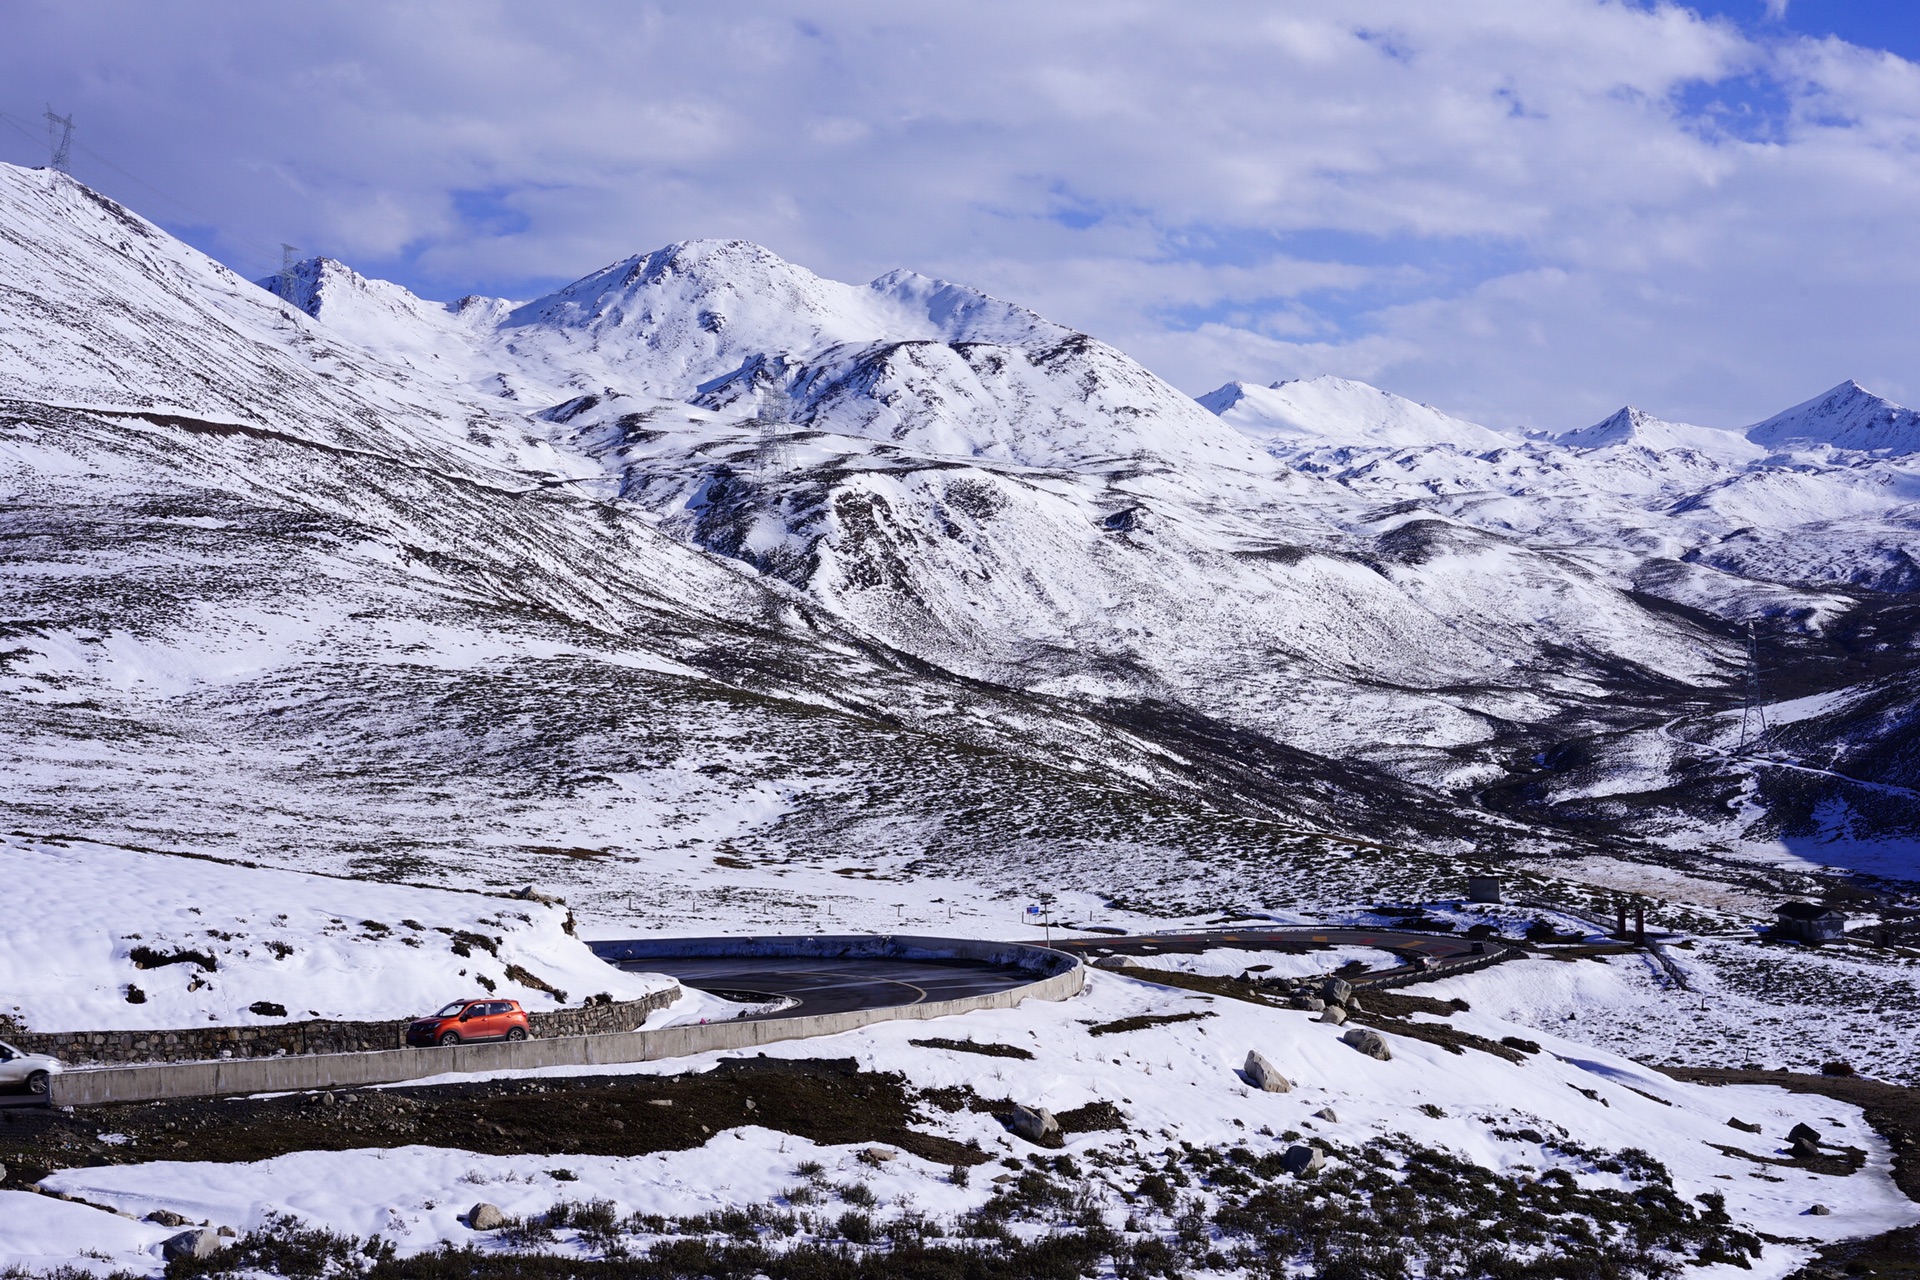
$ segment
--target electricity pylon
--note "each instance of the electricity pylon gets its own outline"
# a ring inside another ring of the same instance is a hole
[[[63,174],[70,173],[70,155],[72,142],[73,120],[71,115],[58,116],[48,105],[44,114],[49,126],[50,155],[50,168]]]
[[[778,383],[770,383],[760,391],[759,407],[754,420],[757,438],[756,457],[761,474],[769,477],[790,467],[792,460],[792,450],[789,432],[792,402]]]
[[[279,287],[278,292],[281,299],[291,305],[295,305],[295,269],[298,263],[298,247],[283,242],[281,247],[283,252],[281,267],[279,273]]]
[[[1754,621],[1747,622],[1747,651],[1745,669],[1740,744],[1738,750],[1740,754],[1758,750],[1763,744],[1768,728],[1759,672],[1757,636]]]

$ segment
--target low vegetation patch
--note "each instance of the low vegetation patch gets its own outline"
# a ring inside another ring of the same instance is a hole
[[[505,971],[507,979],[528,988],[545,992],[553,997],[563,1005],[567,1002],[567,993],[563,990],[559,989],[517,964],[507,964]]]
[[[1215,1016],[1210,1010],[1162,1015],[1137,1015],[1108,1022],[1089,1024],[1089,1035],[1100,1036],[1143,1030],[1159,1026],[1200,1020]]]
[[[1031,1060],[1034,1056],[1029,1050],[1016,1046],[992,1042],[963,1041],[937,1037],[910,1040],[910,1044],[919,1047],[969,1053],[992,1057]]]
[[[262,1160],[302,1150],[329,1151],[426,1143],[488,1154],[632,1156],[697,1147],[729,1128],[755,1124],[825,1144],[885,1144],[946,1166],[978,1164],[989,1157],[978,1148],[916,1128],[929,1098],[912,1090],[899,1074],[860,1071],[854,1059],[726,1059],[714,1071],[675,1077],[629,1076],[471,1082],[450,1085],[252,1098],[183,1100],[64,1111],[40,1107],[0,1110],[0,1160],[8,1186],[26,1186],[56,1169],[167,1158],[223,1162]],[[960,1088],[942,1109],[987,1109],[992,1104]],[[124,1135],[129,1141],[103,1142],[102,1134]]]
[[[218,960],[208,953],[182,948],[163,952],[142,944],[132,948],[128,955],[137,969],[150,970],[183,963],[191,963],[208,972],[218,971]]]
[[[1689,1266],[1725,1263],[1744,1268],[1762,1252],[1762,1241],[1731,1223],[1718,1194],[1682,1198],[1663,1165],[1640,1151],[1582,1152],[1627,1185],[1589,1190],[1561,1167],[1525,1177],[1500,1174],[1399,1137],[1352,1148],[1329,1146],[1327,1167],[1307,1178],[1286,1174],[1280,1149],[1184,1148],[1128,1157],[1095,1150],[1081,1156],[1134,1186],[1125,1223],[1116,1227],[1080,1161],[1069,1155],[1031,1155],[997,1178],[992,1196],[975,1211],[939,1220],[909,1206],[882,1207],[834,1188],[682,1218],[622,1212],[608,1200],[565,1201],[489,1233],[485,1241],[402,1258],[378,1238],[360,1240],[277,1216],[210,1258],[169,1263],[168,1280],[265,1274],[312,1280],[540,1280],[751,1280],[1072,1280],[1105,1275],[1130,1280],[1208,1272],[1263,1277],[1308,1274],[1345,1280],[1404,1280],[1411,1276],[1488,1276],[1511,1280],[1671,1280]]]

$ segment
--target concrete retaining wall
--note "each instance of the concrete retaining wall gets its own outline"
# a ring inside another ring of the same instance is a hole
[[[937,1018],[976,1010],[1013,1007],[1027,999],[1063,1000],[1079,992],[1086,973],[1075,957],[1030,946],[932,938],[848,937],[844,938],[716,939],[593,944],[605,959],[642,959],[672,955],[889,956],[924,959],[978,960],[1015,967],[1036,975],[1035,981],[1001,991],[950,1000],[831,1014],[679,1026],[653,1030],[445,1047],[74,1070],[53,1077],[50,1101],[55,1105],[83,1106],[166,1099],[393,1084],[440,1074],[528,1070],[549,1067],[615,1065],[753,1047],[779,1041],[836,1034],[887,1020]],[[642,948],[646,954],[624,952],[617,948]]]
[[[338,1054],[403,1048],[407,1018],[372,1021],[314,1020],[221,1027],[80,1032],[22,1032],[8,1029],[0,1036],[26,1052],[50,1054],[69,1064],[182,1062],[226,1057],[241,1058],[315,1054]],[[641,1024],[652,1011],[669,1005],[680,996],[677,983],[639,1000],[587,1005],[551,1011],[529,1011],[529,1019],[535,1036],[558,1037],[631,1030]]]
[[[1062,974],[1079,968],[1077,956],[1029,944],[905,935],[808,935],[785,937],[738,937],[678,938],[588,942],[587,946],[609,963],[642,962],[651,958],[714,956],[750,956],[828,958],[896,958],[934,960],[963,960],[1047,975]]]

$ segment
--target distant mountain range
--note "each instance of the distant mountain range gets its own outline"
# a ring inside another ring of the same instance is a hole
[[[1342,378],[1223,387],[1194,401],[1112,347],[966,287],[900,271],[861,286],[826,281],[744,241],[692,241],[617,262],[541,299],[429,302],[324,258],[301,263],[284,298],[236,276],[108,200],[47,172],[0,167],[0,470],[8,494],[0,684],[9,731],[1,799],[13,824],[359,869],[487,855],[516,876],[548,846],[675,848],[690,838],[787,853],[901,848],[980,875],[1023,875],[1043,850],[1073,849],[1093,881],[1171,867],[1238,821],[1494,853],[1596,850],[1642,858],[1830,860],[1907,874],[1918,860],[1920,436],[1915,414],[1849,383],[1741,432],[1663,422],[1631,408],[1558,438],[1498,431]],[[1748,622],[1757,625],[1776,761],[1737,757]]]

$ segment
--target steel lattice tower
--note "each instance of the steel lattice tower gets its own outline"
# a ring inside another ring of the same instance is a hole
[[[763,475],[771,476],[788,468],[792,461],[792,448],[789,434],[791,403],[783,388],[776,383],[770,383],[760,391],[759,407],[754,420],[757,438],[756,454],[758,466]]]
[[[58,116],[49,105],[44,114],[48,123],[51,159],[50,163],[51,169],[64,174],[70,172],[70,157],[72,142],[73,122],[72,115]]]
[[[1739,752],[1743,754],[1761,747],[1768,731],[1759,670],[1757,634],[1754,622],[1750,620],[1747,624],[1747,652],[1744,676],[1742,719]]]
[[[295,305],[295,268],[298,263],[298,250],[296,246],[282,242],[283,255],[278,280],[278,292],[281,299],[291,305]]]

